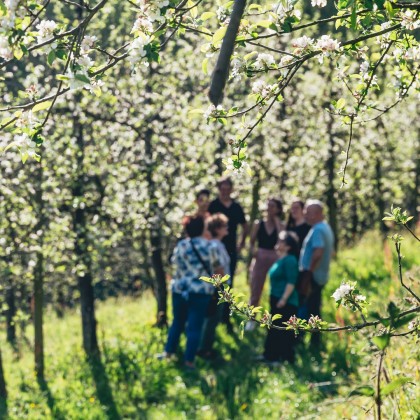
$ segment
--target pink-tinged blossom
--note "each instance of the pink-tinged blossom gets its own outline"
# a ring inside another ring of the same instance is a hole
[[[85,36],[81,43],[81,54],[83,55],[87,54],[97,40],[97,37],[95,36]]]
[[[291,41],[291,46],[296,49],[298,53],[304,51],[302,50],[308,49],[313,46],[314,40],[315,39],[310,38],[305,35],[303,36],[295,39]]]
[[[327,53],[337,51],[340,47],[340,42],[332,38],[328,35],[324,35],[319,39],[317,40],[316,47],[321,50],[322,50],[323,53]]]
[[[264,98],[271,97],[275,92],[277,88],[277,84],[270,85],[266,83],[262,80],[258,80],[253,83],[252,88],[252,92],[259,95]]]
[[[149,20],[142,16],[140,16],[135,22],[132,29],[132,32],[143,32],[147,34],[153,32],[153,25]]]
[[[327,0],[311,0],[311,3],[312,7],[321,7],[321,8],[326,6],[327,4]]]
[[[418,19],[418,12],[414,10],[408,10],[401,14],[401,25],[407,29],[410,30],[414,30],[420,27],[420,19]]]

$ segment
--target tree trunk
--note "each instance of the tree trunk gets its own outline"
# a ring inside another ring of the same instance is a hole
[[[335,250],[338,251],[338,240],[337,211],[336,189],[335,184],[335,177],[336,173],[335,166],[336,161],[335,154],[335,139],[333,129],[334,120],[332,115],[329,115],[329,118],[327,122],[327,130],[329,142],[329,153],[326,165],[328,174],[328,186],[326,194],[327,196],[326,200],[329,213],[328,221],[334,234],[335,238]]]
[[[83,342],[83,346],[85,351],[88,356],[99,353],[99,349],[97,339],[97,324],[95,316],[94,297],[92,267],[92,263],[89,248],[88,228],[86,220],[86,211],[84,206],[79,204],[83,202],[84,196],[84,186],[85,182],[84,163],[84,153],[85,149],[84,142],[83,128],[76,116],[74,122],[74,130],[77,141],[77,170],[72,189],[73,197],[78,205],[73,214],[73,228],[76,234],[75,243],[75,253],[77,257],[77,263],[79,266],[77,272],[77,277],[80,294],[82,324]]]
[[[34,332],[35,350],[34,354],[35,360],[35,369],[37,378],[40,380],[44,380],[44,350],[43,327],[43,304],[44,298],[43,287],[44,265],[44,257],[41,249],[41,251],[37,253],[37,261],[35,269],[34,284]]]
[[[5,275],[7,276],[6,285],[5,299],[7,307],[6,314],[6,321],[7,341],[12,345],[16,345],[16,327],[15,323],[16,311],[15,288],[13,284],[12,274],[9,272]],[[11,264],[11,261],[9,259],[8,264]]]
[[[7,391],[4,373],[3,366],[1,351],[0,352],[0,398],[5,399],[7,399]]]
[[[162,254],[162,235],[161,237],[162,227],[161,212],[157,202],[155,192],[157,187],[153,177],[154,170],[153,157],[153,149],[152,145],[153,129],[147,128],[145,135],[145,153],[149,162],[146,173],[146,178],[150,203],[148,218],[156,220],[150,228],[151,259],[155,277],[153,290],[157,301],[157,320],[156,325],[162,327],[167,325],[167,297],[166,274],[164,268]]]
[[[43,172],[42,165],[40,162],[37,173],[37,183],[36,200],[38,221],[36,230],[41,232],[38,243],[39,249],[37,253],[37,260],[34,273],[34,290],[33,294],[34,298],[34,335],[35,349],[34,353],[35,363],[35,371],[38,380],[44,380],[44,349],[43,326],[43,315],[44,293],[43,289],[44,271],[44,262],[43,247],[45,224],[45,219],[44,206],[42,192]]]

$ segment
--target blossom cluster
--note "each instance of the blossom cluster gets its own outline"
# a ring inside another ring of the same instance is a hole
[[[46,21],[41,21],[36,27],[38,31],[37,40],[39,44],[46,42],[50,40],[54,37],[54,33],[57,29],[57,24],[55,21],[51,20],[44,20]]]
[[[8,35],[8,31],[14,27],[16,23],[16,18],[24,16],[24,10],[19,8],[19,0],[5,0],[4,5],[6,9],[6,13],[0,13],[0,57],[6,60],[10,60],[13,56],[13,49],[9,42]]]
[[[258,80],[253,83],[252,88],[252,93],[256,94],[262,98],[267,99],[271,98],[272,97],[276,94],[278,89],[278,85],[277,84],[273,84],[271,85],[262,80]]]
[[[301,13],[299,9],[295,9],[295,1],[291,0],[285,0],[274,4],[272,9],[274,13],[269,17],[273,22],[280,27],[284,23],[286,19],[290,19],[296,21],[300,21],[301,17]]]
[[[407,30],[411,30],[413,31],[420,27],[420,20],[418,14],[418,12],[414,10],[408,10],[401,14],[401,25],[407,29]]]
[[[331,297],[333,297],[336,302],[337,307],[341,305],[345,307],[354,311],[363,309],[367,304],[365,296],[360,294],[356,287],[356,282],[343,282],[336,290]]]

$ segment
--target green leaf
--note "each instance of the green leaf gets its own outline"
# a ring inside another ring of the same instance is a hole
[[[47,62],[49,66],[53,66],[52,65],[56,57],[55,51],[52,49],[49,53],[47,58]]]
[[[350,24],[352,29],[355,30],[357,27],[357,16],[356,14],[357,10],[357,6],[356,2],[354,2],[351,11],[351,15]]]
[[[227,28],[228,27],[221,27],[215,32],[213,36],[212,41],[213,44],[217,44],[219,42],[224,38]]]
[[[32,112],[35,112],[47,109],[52,105],[52,101],[45,101],[40,103],[39,103],[35,105],[32,109]]]
[[[82,74],[75,74],[75,79],[76,79],[83,82],[90,84],[90,79],[86,76]]]
[[[213,283],[213,282],[212,278],[203,276],[198,279],[211,283]]]
[[[417,315],[415,314],[407,314],[409,315],[400,318],[395,321],[393,325],[394,328],[397,329],[407,324],[411,321],[416,318]]]
[[[336,108],[339,109],[343,109],[346,103],[346,100],[344,98],[340,98],[337,102],[336,104]]]
[[[3,0],[0,0],[0,16],[8,14],[7,13],[7,9]]]
[[[375,393],[375,392],[372,386],[367,385],[363,385],[356,388],[350,392],[349,397],[355,395],[369,396],[369,397],[374,395]]]
[[[390,335],[388,334],[383,334],[385,335],[377,336],[376,336],[372,338],[372,342],[381,350],[383,350],[389,345],[390,339]]]
[[[205,21],[212,18],[212,17],[216,16],[216,13],[212,12],[205,12],[201,15],[200,19],[203,21]]]
[[[278,319],[281,319],[282,317],[282,315],[278,314],[276,314],[272,316],[272,321],[274,321]]]
[[[202,70],[204,74],[208,74],[208,58],[205,58],[202,63]]]
[[[21,156],[21,160],[23,164],[27,161],[29,155],[28,154],[26,151],[22,152],[23,151],[20,152]]]
[[[230,279],[230,275],[227,274],[223,276],[220,281],[223,283],[228,281]]]
[[[407,383],[410,382],[410,378],[404,377],[400,377],[396,379],[395,379],[386,385],[381,389],[381,395],[384,396],[388,395],[393,392],[400,388]]]

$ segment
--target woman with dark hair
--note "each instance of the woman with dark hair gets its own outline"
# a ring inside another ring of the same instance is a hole
[[[291,232],[281,232],[276,247],[279,259],[275,263],[269,270],[270,283],[271,285],[270,297],[271,315],[280,314],[282,318],[273,322],[275,325],[282,326],[282,323],[287,321],[291,316],[296,314],[299,302],[297,293],[295,287],[298,276],[298,261],[296,256],[298,253],[298,242],[295,234]],[[268,330],[265,346],[264,354],[262,360],[269,362],[286,361],[293,363],[295,359],[295,354],[294,349],[296,342],[295,336],[293,331],[280,331],[272,328]]]
[[[304,213],[304,208],[305,204],[302,200],[298,199],[294,199],[291,205],[287,225],[287,230],[295,232],[299,238],[299,252],[302,247],[303,242],[309,231],[311,227],[306,221]]]
[[[266,217],[255,222],[251,233],[250,244],[250,253],[253,257],[249,268],[250,272],[250,284],[251,294],[249,304],[254,306],[258,306],[262,293],[269,268],[273,265],[277,258],[275,247],[279,233],[285,229],[285,225],[281,220],[283,212],[282,202],[275,198],[270,198],[267,202]],[[251,321],[247,323],[246,329],[251,330],[255,327],[255,323]],[[257,249],[254,248],[257,243]]]
[[[185,328],[187,340],[184,359],[186,368],[194,368],[194,359],[200,342],[202,327],[209,303],[214,291],[213,285],[200,280],[200,277],[221,273],[220,262],[214,249],[203,236],[205,225],[202,217],[189,217],[184,219],[184,228],[188,237],[178,242],[172,257],[172,262],[176,267],[176,272],[171,283],[172,294],[173,320],[169,331],[164,353],[159,356],[167,358],[172,356],[176,352],[181,334]]]

